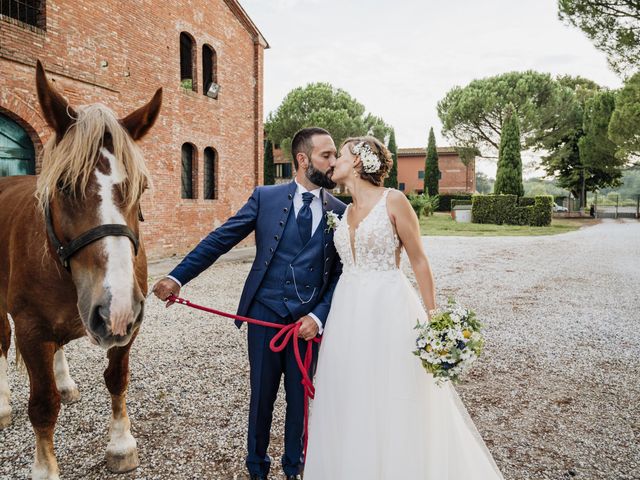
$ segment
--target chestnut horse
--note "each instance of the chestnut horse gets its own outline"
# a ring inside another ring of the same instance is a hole
[[[70,341],[86,335],[94,343],[107,350],[108,366],[103,375],[113,403],[106,456],[108,468],[117,473],[138,467],[137,445],[131,433],[125,402],[129,373],[129,352],[142,320],[147,286],[147,265],[144,247],[139,237],[139,201],[150,178],[140,151],[134,142],[146,134],[158,117],[163,93],[160,88],[149,103],[121,120],[106,106],[95,104],[74,109],[48,82],[42,64],[38,61],[36,67],[36,87],[42,113],[54,133],[45,147],[41,175],[0,178],[0,365],[0,427],[9,425],[11,418],[7,377],[7,353],[12,339],[8,313],[14,320],[17,357],[21,356],[29,375],[30,391],[28,414],[35,433],[35,457],[31,474],[34,479],[58,479],[59,472],[54,452],[53,435],[61,401],[77,401],[79,393],[70,375],[62,347]]]

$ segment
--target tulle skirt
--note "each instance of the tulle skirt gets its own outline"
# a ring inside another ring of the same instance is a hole
[[[305,480],[395,480],[399,479],[460,480],[490,480],[503,478],[455,390],[450,384],[437,385],[413,354],[416,333],[413,328],[418,320],[424,321],[426,314],[412,286],[400,270],[377,272],[360,272],[344,271],[335,290],[320,350],[315,379],[316,395],[311,404],[308,448],[304,476]]]

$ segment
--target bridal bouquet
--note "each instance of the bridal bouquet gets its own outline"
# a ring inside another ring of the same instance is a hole
[[[418,332],[418,336],[416,340],[416,350],[412,352],[420,358],[423,366],[435,378],[438,383],[448,380],[454,382],[458,381],[460,374],[467,370],[480,354],[485,340],[480,332],[482,325],[477,319],[474,312],[455,303],[454,299],[449,299],[448,304],[433,311],[430,321],[423,323],[418,322],[415,328]]]

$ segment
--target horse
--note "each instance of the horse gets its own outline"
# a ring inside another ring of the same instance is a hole
[[[0,362],[0,429],[11,423],[10,393],[7,378],[7,355],[11,340],[10,314],[14,322],[17,363],[24,362],[30,383],[28,415],[35,434],[35,456],[32,468],[33,479],[59,479],[59,471],[53,444],[54,430],[61,403],[79,400],[78,388],[70,375],[62,346],[73,340],[87,335],[91,342],[106,350],[108,364],[103,378],[111,397],[112,408],[106,457],[108,469],[117,473],[133,470],[139,465],[136,440],[131,434],[125,399],[129,376],[129,353],[142,321],[147,290],[147,263],[144,246],[140,236],[140,197],[150,182],[150,176],[136,142],[148,132],[158,117],[162,101],[161,87],[147,104],[119,120],[112,110],[100,103],[74,108],[49,84],[42,62],[36,62],[36,88],[39,105],[52,134],[44,149],[40,176],[0,177]]]

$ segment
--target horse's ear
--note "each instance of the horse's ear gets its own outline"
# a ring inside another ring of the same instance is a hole
[[[121,123],[134,140],[138,140],[144,136],[148,132],[155,122],[159,114],[162,102],[162,88],[159,88],[156,92],[151,100],[147,104],[133,112],[121,120]]]
[[[74,123],[77,118],[77,114],[69,105],[66,99],[53,88],[47,79],[45,71],[41,62],[37,59],[36,70],[36,86],[39,103],[47,123],[56,133],[56,138],[58,142],[64,135],[70,126]]]

